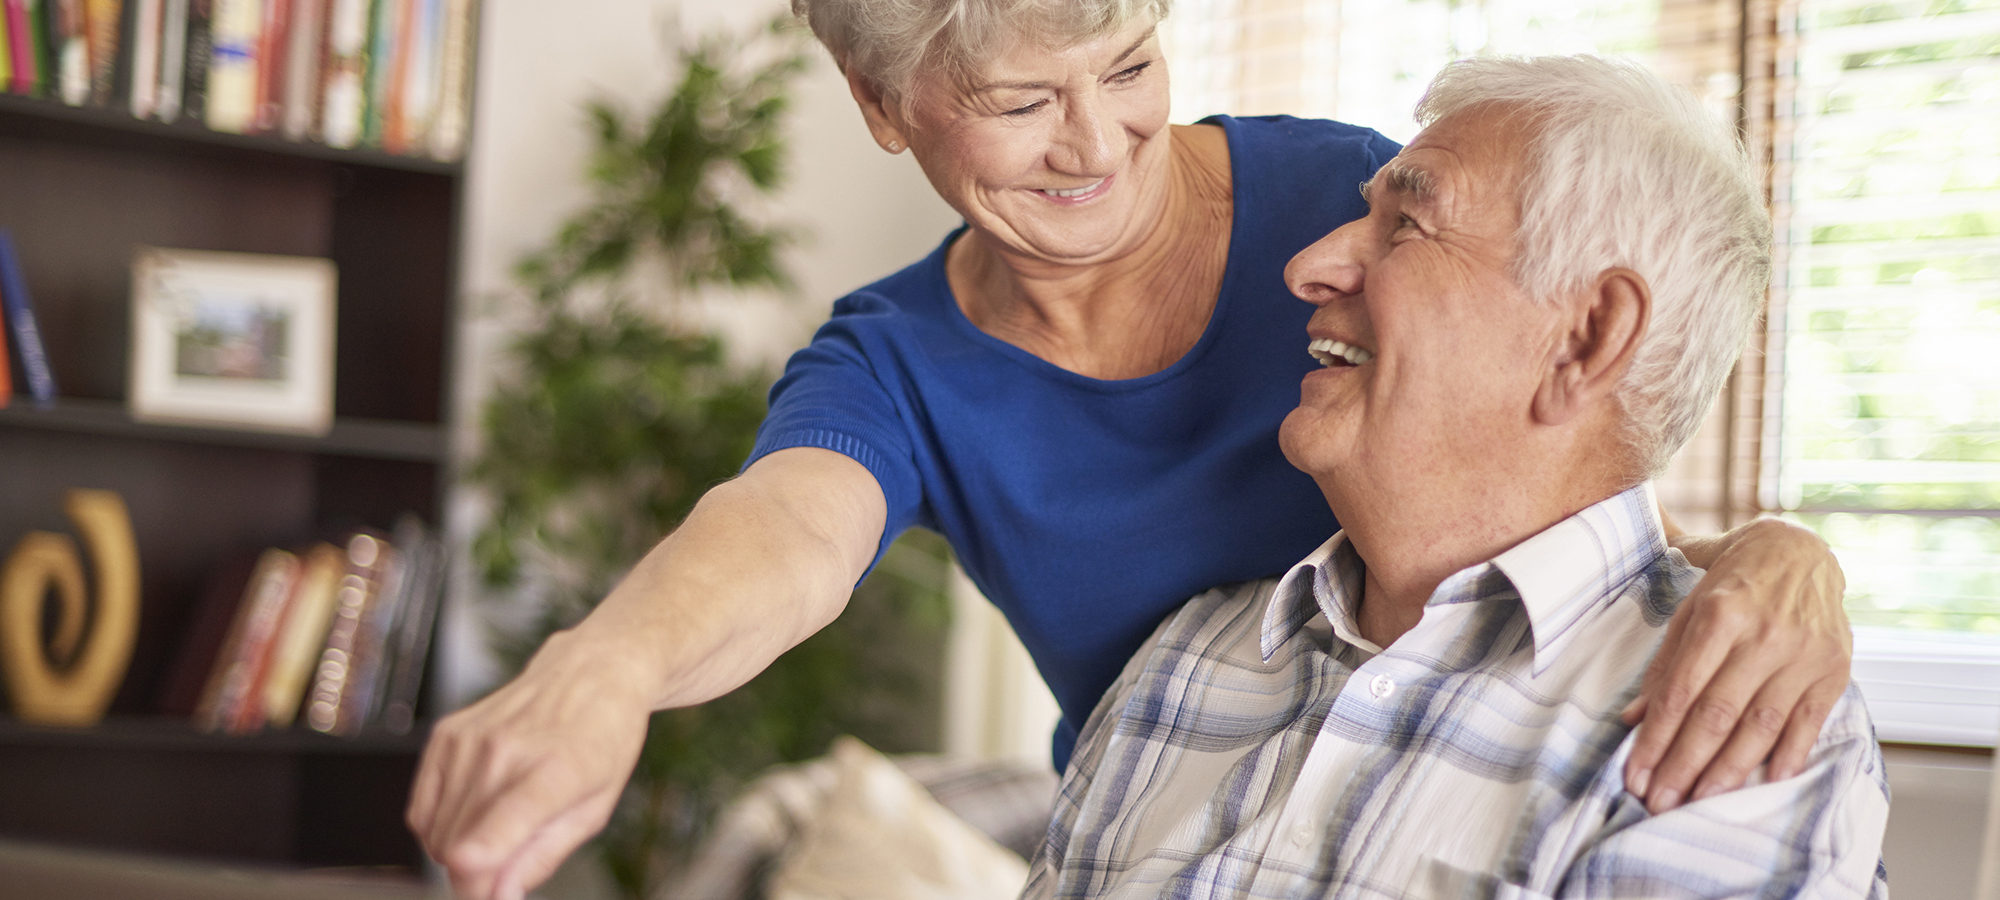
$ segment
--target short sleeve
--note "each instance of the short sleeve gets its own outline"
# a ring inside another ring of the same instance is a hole
[[[840,453],[863,465],[879,483],[888,506],[884,532],[871,568],[897,536],[917,521],[923,502],[922,480],[914,456],[908,421],[911,406],[903,389],[910,375],[898,370],[871,333],[894,313],[885,300],[853,294],[835,304],[833,317],[819,329],[811,343],[791,356],[783,374],[771,389],[768,412],[744,468],[778,450],[811,446]]]

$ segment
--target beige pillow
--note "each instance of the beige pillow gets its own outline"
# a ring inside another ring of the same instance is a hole
[[[1025,862],[938,804],[926,790],[885,757],[854,738],[840,738],[834,745],[835,784],[828,801],[769,879],[768,900],[1013,900],[1024,887],[1027,873]]]

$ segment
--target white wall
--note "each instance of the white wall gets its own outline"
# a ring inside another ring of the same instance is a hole
[[[455,444],[463,459],[477,444],[478,406],[500,369],[513,262],[548,239],[561,220],[589,199],[581,174],[588,147],[581,104],[600,96],[636,109],[662,95],[670,83],[673,50],[683,35],[758,24],[784,8],[781,0],[692,0],[684,4],[652,0],[595,0],[579,3],[484,0],[473,140],[467,166],[460,282],[463,314],[456,365]],[[773,207],[774,218],[800,226],[813,237],[788,258],[801,287],[799,298],[749,297],[740,302],[709,302],[743,356],[776,362],[805,341],[838,295],[899,268],[930,250],[958,218],[938,200],[908,156],[890,157],[872,143],[833,65],[815,48],[814,65],[797,86],[791,121],[791,186]],[[441,634],[440,699],[450,708],[490,686],[494,674],[468,601],[473,579],[462,554]],[[474,499],[461,492],[452,505],[450,528],[461,551],[480,514]]]

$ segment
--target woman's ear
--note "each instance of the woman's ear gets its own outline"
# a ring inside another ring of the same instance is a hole
[[[863,114],[866,124],[877,143],[892,154],[900,153],[909,145],[901,124],[901,110],[886,101],[882,93],[874,84],[850,67],[846,69],[845,75],[852,95]]]
[[[1582,296],[1560,350],[1537,391],[1533,405],[1533,416],[1540,425],[1561,425],[1615,393],[1648,329],[1651,307],[1650,287],[1642,275],[1623,267],[1605,270]]]

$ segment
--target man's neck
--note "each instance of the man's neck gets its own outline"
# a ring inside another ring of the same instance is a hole
[[[1442,582],[1456,572],[1493,559],[1506,550],[1622,489],[1614,479],[1578,477],[1570,470],[1565,476],[1519,474],[1511,478],[1485,480],[1448,503],[1442,493],[1426,492],[1427,496],[1375,495],[1364,508],[1336,509],[1349,541],[1367,568],[1356,622],[1362,636],[1381,647],[1388,647],[1421,620],[1427,603]]]

